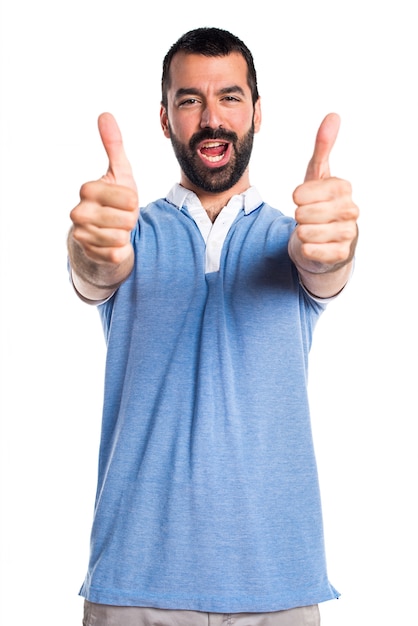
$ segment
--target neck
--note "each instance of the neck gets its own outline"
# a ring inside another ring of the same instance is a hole
[[[201,203],[203,207],[207,213],[213,223],[221,211],[228,203],[234,194],[227,193],[221,195],[217,194],[216,197],[210,195],[204,196],[206,195],[197,194]]]
[[[211,221],[214,222],[222,209],[227,205],[229,201],[234,195],[238,195],[246,191],[250,186],[248,174],[231,188],[223,192],[217,193],[209,193],[193,185],[186,177],[182,176],[181,183],[182,186],[194,192],[198,197],[203,207],[206,211]]]

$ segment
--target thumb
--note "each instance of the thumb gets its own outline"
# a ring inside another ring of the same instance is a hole
[[[98,126],[101,139],[109,160],[109,164],[107,172],[103,179],[107,181],[128,187],[136,191],[136,185],[134,180],[131,166],[124,149],[121,132],[115,119],[110,113],[102,113],[98,119]]]
[[[308,165],[305,177],[305,181],[322,179],[330,177],[329,157],[337,137],[340,125],[340,117],[335,113],[329,113],[324,119],[321,124],[317,133],[313,155]]]

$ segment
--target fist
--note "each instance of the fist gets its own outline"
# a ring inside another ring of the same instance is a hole
[[[350,182],[330,176],[329,157],[338,134],[340,122],[339,116],[335,114],[329,114],[324,119],[317,133],[313,155],[308,165],[304,183],[294,190],[293,199],[296,205],[295,216],[297,223],[296,233],[301,245],[300,250],[307,263],[322,264],[326,270],[333,267],[337,268],[351,260],[353,256],[357,237],[357,219],[360,212],[352,199],[352,191]]]
[[[113,116],[108,113],[104,113],[99,118],[98,122],[101,139],[109,160],[107,172],[101,179],[86,183],[80,189],[80,203],[71,211],[70,216],[73,223],[72,232],[72,237],[82,247],[86,257],[95,262],[101,263],[122,264],[132,253],[130,235],[138,219],[138,201],[137,188],[133,176],[131,166],[126,156],[119,128]]]

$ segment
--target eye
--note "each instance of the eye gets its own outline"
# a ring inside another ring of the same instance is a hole
[[[187,98],[187,99],[180,101],[178,104],[179,107],[191,106],[196,104],[199,101],[195,98]]]
[[[230,95],[227,95],[222,98],[222,100],[223,102],[228,105],[232,105],[239,104],[241,101],[242,100],[238,97]]]

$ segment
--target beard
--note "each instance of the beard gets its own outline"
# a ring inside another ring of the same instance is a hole
[[[187,145],[180,142],[169,125],[171,141],[176,158],[184,174],[194,186],[208,193],[221,193],[231,188],[240,180],[248,165],[252,151],[254,136],[254,121],[249,131],[240,139],[236,133],[221,128],[214,130],[206,128],[194,134]],[[222,140],[231,143],[233,152],[229,161],[226,165],[216,168],[206,167],[196,152],[196,148],[199,143],[206,140]]]

